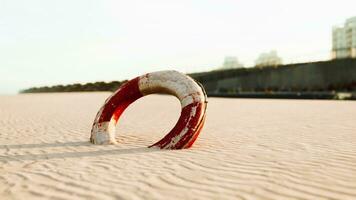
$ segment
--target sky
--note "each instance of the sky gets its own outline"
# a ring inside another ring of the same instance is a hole
[[[0,0],[0,94],[15,94],[21,89],[36,86],[130,79],[148,72],[169,69],[174,69],[185,73],[207,71],[221,67],[225,56],[236,56],[240,62],[250,68],[260,53],[276,50],[285,63],[325,60],[330,59],[331,41],[331,33],[333,25],[342,25],[346,19],[356,15],[356,0],[327,1],[323,0],[243,0],[132,0],[128,1],[112,0]]]

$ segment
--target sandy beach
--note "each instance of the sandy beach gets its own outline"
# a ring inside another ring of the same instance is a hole
[[[89,143],[90,129],[96,113],[110,92],[94,93],[28,94],[24,95],[0,96],[0,199],[263,199],[356,199],[356,101],[232,99],[216,98],[209,98],[206,124],[197,141],[191,149],[181,150],[160,150],[147,148],[166,134],[173,126],[179,117],[180,109],[179,101],[170,96],[153,95],[140,99],[127,109],[117,127],[117,140],[120,144],[100,146]]]

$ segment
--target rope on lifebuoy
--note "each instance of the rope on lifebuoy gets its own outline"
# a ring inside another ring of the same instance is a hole
[[[157,93],[170,94],[175,96],[180,100],[181,106],[181,115],[176,124],[173,128],[167,135],[157,142],[149,147],[157,147],[163,149],[181,149],[191,147],[197,138],[204,124],[207,104],[207,97],[203,86],[190,77],[177,71],[159,71],[157,72],[149,73],[139,77],[134,78],[123,85],[107,99],[96,115],[92,128],[91,133],[90,141],[95,144],[116,144],[115,135],[115,127],[118,120],[123,112],[131,103],[144,96]]]

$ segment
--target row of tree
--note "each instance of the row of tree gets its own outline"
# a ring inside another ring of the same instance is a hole
[[[119,88],[122,84],[126,82],[126,79],[125,81],[121,81],[103,82],[98,82],[82,84],[76,83],[77,84],[62,85],[58,85],[47,87],[49,86],[41,87],[34,87],[30,88],[20,91],[22,93],[38,93],[59,92],[69,92],[90,91],[114,91]]]

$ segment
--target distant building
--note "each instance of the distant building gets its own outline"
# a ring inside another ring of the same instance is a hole
[[[276,51],[271,51],[267,53],[264,53],[260,54],[258,58],[256,59],[255,63],[255,67],[260,67],[260,68],[268,66],[277,66],[282,64],[282,59],[278,56]]]
[[[352,17],[352,18],[347,19],[344,25],[345,26],[338,27],[334,27],[332,33],[333,40],[332,43],[332,59],[347,58],[355,58],[356,56],[356,17]]]
[[[229,57],[225,57],[224,62],[222,68],[223,69],[241,68],[243,68],[243,65],[240,63],[239,63],[237,58],[236,57],[228,56]]]

